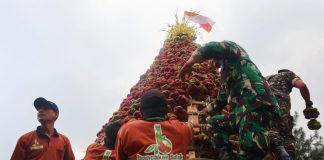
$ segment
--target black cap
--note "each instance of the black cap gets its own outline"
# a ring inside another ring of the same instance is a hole
[[[141,98],[140,106],[142,109],[151,108],[166,108],[167,106],[166,99],[163,93],[156,89],[152,89],[146,92],[145,92]]]
[[[58,108],[56,104],[50,101],[49,101],[42,97],[40,97],[36,99],[35,98],[34,105],[36,109],[37,110],[38,110],[42,107],[44,106],[49,107],[55,111],[55,112],[59,112]]]

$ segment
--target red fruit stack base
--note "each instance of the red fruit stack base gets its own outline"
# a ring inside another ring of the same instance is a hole
[[[198,117],[198,112],[204,108],[200,101],[205,101],[208,99],[214,99],[219,89],[219,73],[215,68],[212,61],[205,62],[200,64],[195,64],[191,73],[187,76],[185,81],[181,81],[177,76],[180,69],[189,58],[198,45],[194,42],[196,38],[196,28],[189,26],[187,22],[179,22],[177,18],[175,25],[171,26],[168,31],[168,35],[163,46],[150,67],[145,74],[141,75],[139,81],[130,90],[130,92],[120,105],[119,109],[118,109],[103,127],[110,122],[121,120],[124,124],[131,120],[138,119],[142,117],[139,111],[139,100],[143,93],[151,89],[158,89],[164,93],[167,99],[168,109],[167,119],[176,118],[182,121],[189,121],[195,125],[193,126],[198,126],[203,123]],[[207,133],[199,127],[195,129],[193,145],[188,148],[188,158],[204,158],[215,159],[211,146],[208,139]],[[104,135],[102,128],[97,134],[96,143],[103,143]]]

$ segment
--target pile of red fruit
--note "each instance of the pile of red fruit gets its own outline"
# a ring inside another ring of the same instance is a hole
[[[117,120],[121,120],[125,123],[132,119],[139,119],[142,117],[139,111],[139,101],[143,93],[151,89],[158,89],[164,93],[167,99],[168,109],[169,115],[175,115],[179,120],[184,121],[188,120],[187,108],[191,103],[192,100],[203,101],[209,97],[214,99],[219,89],[219,76],[218,72],[215,68],[212,61],[205,62],[200,64],[195,64],[192,68],[192,72],[186,77],[185,81],[181,81],[177,75],[184,64],[189,58],[198,45],[193,40],[183,34],[181,37],[166,42],[160,51],[158,56],[156,56],[154,62],[146,72],[146,73],[140,76],[140,79],[137,84],[130,89],[130,92],[120,105],[119,109],[113,114],[108,123]],[[104,134],[102,128],[97,135],[97,142],[102,142]]]

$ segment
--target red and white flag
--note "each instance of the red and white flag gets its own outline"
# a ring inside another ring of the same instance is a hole
[[[207,31],[208,32],[210,32],[212,28],[212,27],[215,22],[213,21],[209,18],[198,14],[193,12],[184,11],[184,16],[189,20],[200,25],[200,27]]]

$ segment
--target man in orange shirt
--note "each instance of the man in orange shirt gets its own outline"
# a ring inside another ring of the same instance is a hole
[[[14,151],[12,155],[11,160],[70,160],[75,160],[71,145],[67,137],[57,132],[58,131],[54,128],[54,124],[59,115],[59,111],[57,105],[50,101],[48,101],[44,98],[40,97],[34,101],[34,105],[39,114],[37,114],[38,120],[42,126],[38,126],[36,130],[25,134],[20,137],[17,143]]]
[[[170,159],[179,160],[186,159],[186,151],[187,147],[191,142],[193,134],[192,129],[187,123],[176,120],[165,120],[166,110],[167,106],[165,96],[158,90],[154,89],[148,91],[141,97],[140,110],[143,116],[143,120],[134,120],[123,125],[118,133],[117,138],[116,150],[117,154],[117,160],[123,160],[130,159],[128,160],[155,159]]]
[[[114,160],[116,159],[115,144],[118,131],[120,129],[121,125],[121,123],[119,122],[112,122],[105,127],[105,138],[104,142],[105,144],[103,145],[96,143],[91,144],[87,149],[86,154],[83,160]]]

